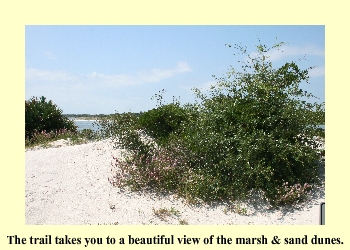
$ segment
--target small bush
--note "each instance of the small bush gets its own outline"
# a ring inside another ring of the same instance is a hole
[[[80,131],[80,133],[82,137],[87,139],[90,140],[95,139],[96,137],[96,133],[91,129],[82,129],[84,130]]]
[[[116,186],[122,187],[123,186],[128,186],[135,190],[148,188],[149,187],[154,188],[160,191],[172,191],[177,190],[184,181],[186,174],[186,167],[182,161],[176,157],[176,153],[161,149],[158,150],[154,149],[151,154],[138,156],[139,155],[133,154],[125,159],[127,160],[121,160],[117,158],[113,158],[115,162],[111,164],[115,169],[114,177],[110,179],[111,183]]]
[[[71,121],[66,117],[62,115],[62,110],[57,107],[57,105],[53,104],[51,100],[47,102],[45,97],[42,96],[41,98],[33,97],[30,99],[25,101],[25,136],[27,140],[29,140],[39,133],[43,132],[46,133],[55,133],[60,130],[64,129],[68,130],[72,132],[77,132],[77,126]]]
[[[284,183],[283,183],[282,187],[277,189],[277,193],[275,196],[274,203],[278,205],[293,204],[297,202],[305,200],[312,187],[312,186],[307,183],[303,185],[300,184],[288,185],[288,182]]]
[[[44,130],[39,133],[35,132],[31,138],[26,138],[25,143],[25,147],[42,146],[46,147],[51,142],[62,139],[69,140],[71,145],[72,144],[79,144],[87,142],[87,141],[92,139],[96,139],[96,137],[94,133],[91,134],[86,131],[77,132],[73,132],[66,129],[60,129],[53,132],[54,131],[49,132],[49,133]]]
[[[116,146],[117,147],[128,150],[129,153],[138,157],[151,155],[153,150],[155,146],[153,141],[147,139],[148,137],[142,129],[138,122],[139,117],[132,113],[128,112],[129,113],[115,114],[111,115],[98,119],[96,123],[100,128],[99,136],[102,138],[113,138]]]
[[[148,111],[142,114],[139,119],[139,123],[149,135],[156,139],[158,143],[166,142],[166,141],[172,133],[180,132],[179,131],[182,123],[187,121],[187,117],[186,110],[181,107],[178,103],[169,103],[171,104],[161,106],[157,108]]]
[[[168,217],[174,216],[178,217],[180,214],[180,212],[174,208],[172,206],[171,209],[166,208],[154,209],[153,207],[153,211],[154,215],[155,215],[163,221],[168,221]]]

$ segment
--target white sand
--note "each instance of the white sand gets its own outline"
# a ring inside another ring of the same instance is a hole
[[[113,148],[111,143],[107,140],[98,142],[72,146],[68,146],[66,141],[60,140],[51,147],[43,149],[26,150],[26,224],[64,225],[103,224],[132,224],[136,225],[147,224],[177,224],[184,223],[202,225],[247,224],[256,225],[291,224],[300,225],[304,224],[313,225],[319,225],[320,203],[325,200],[324,184],[318,188],[314,190],[309,200],[295,208],[281,208],[272,210],[259,196],[249,202],[239,204],[241,208],[246,208],[246,216],[229,209],[228,204],[204,205],[190,205],[173,195],[158,196],[153,194],[124,191],[112,186],[108,180],[112,175],[111,168],[112,156],[120,156],[120,151]],[[177,211],[177,213],[161,218],[154,213],[160,209]]]

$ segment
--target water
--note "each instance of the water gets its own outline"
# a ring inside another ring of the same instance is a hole
[[[325,130],[325,125],[318,125],[319,127]]]
[[[97,131],[98,130],[98,126],[95,124],[93,127],[93,123],[96,121],[94,120],[73,120],[76,126],[77,124],[78,128],[78,131],[80,131],[84,129],[90,129],[94,131]]]

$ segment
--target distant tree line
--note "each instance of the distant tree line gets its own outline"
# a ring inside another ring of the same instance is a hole
[[[66,117],[78,118],[83,117],[91,118],[98,117],[106,117],[112,115],[110,114],[62,114]],[[144,113],[145,112],[140,111],[139,113],[132,113],[131,111],[130,115],[131,114],[138,117]]]

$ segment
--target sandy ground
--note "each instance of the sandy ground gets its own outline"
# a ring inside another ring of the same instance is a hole
[[[212,205],[192,205],[173,195],[160,195],[126,191],[112,186],[107,179],[112,176],[111,167],[112,156],[120,156],[120,151],[113,148],[111,142],[107,140],[79,145],[69,146],[67,141],[62,140],[55,142],[50,148],[37,148],[26,151],[26,164],[25,217],[27,225],[77,225],[90,224],[95,225],[99,224],[150,225],[160,224],[221,225],[227,224],[234,225],[277,225],[281,224],[308,225],[319,225],[320,203],[325,201],[324,183],[313,191],[309,199],[304,203],[296,207],[290,207],[271,209],[268,205],[258,194],[252,197],[248,202],[236,204],[234,209],[227,204],[219,203]],[[162,211],[169,211],[168,215],[162,215]],[[239,212],[245,210],[245,215]]]

